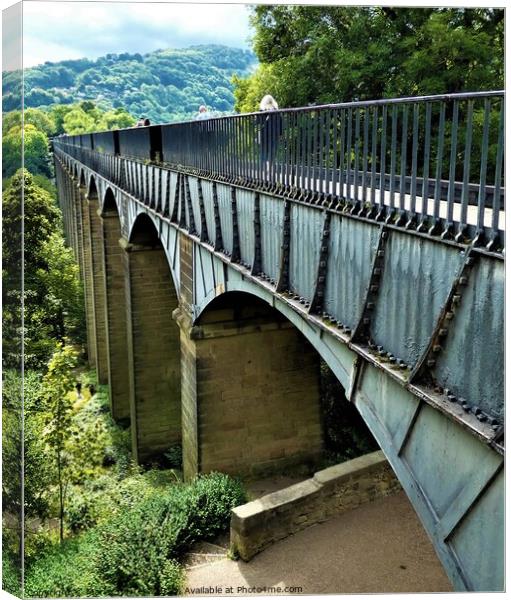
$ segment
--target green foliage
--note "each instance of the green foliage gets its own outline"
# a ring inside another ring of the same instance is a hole
[[[254,7],[251,19],[255,29],[254,48],[261,64],[258,70],[245,81],[236,80],[236,109],[242,111],[257,110],[259,101],[264,94],[271,93],[282,107],[305,106],[311,103],[319,104],[364,99],[495,89],[503,88],[503,36],[504,12],[500,9],[352,7],[326,6],[261,5]]]
[[[6,549],[5,545],[3,543],[2,554],[2,589],[14,596],[21,597],[22,593],[21,588],[21,570],[17,563],[16,557]]]
[[[169,467],[178,469],[182,469],[182,462],[183,458],[182,449],[182,444],[176,444],[169,448],[169,449],[164,455],[168,462]]]
[[[108,595],[102,592],[96,573],[92,565],[97,552],[98,536],[96,532],[92,531],[77,537],[65,540],[62,544],[51,546],[35,560],[31,561],[27,566],[25,572],[25,597],[83,597]]]
[[[57,324],[47,302],[48,290],[37,274],[48,270],[47,256],[43,252],[44,244],[53,232],[61,230],[61,216],[53,198],[46,190],[37,186],[29,172],[19,170],[7,183],[3,192],[3,236],[2,240],[3,266],[2,276],[3,284],[3,322],[4,366],[19,368],[21,360],[21,316],[20,312],[21,292],[21,200],[23,191],[24,205],[24,272],[25,367],[30,368],[42,368],[55,348]]]
[[[42,110],[34,108],[27,108],[24,112],[24,122],[25,126],[29,124],[34,126],[38,130],[42,132],[49,137],[55,134],[56,128],[55,122],[51,114]],[[5,114],[2,120],[2,130],[4,135],[6,134],[15,127],[21,127],[21,111],[14,110]]]
[[[133,595],[161,595],[168,584],[166,577],[167,561],[178,558],[198,539],[211,539],[228,527],[231,508],[245,501],[245,493],[240,483],[222,474],[211,474],[197,479],[189,486],[173,486],[164,494],[152,496],[129,511],[125,511],[102,528],[98,561],[101,566],[106,589],[116,590],[116,594]]]
[[[47,494],[48,488],[51,482],[51,469],[47,463],[47,457],[43,440],[44,423],[41,412],[41,378],[38,372],[26,371],[22,382],[20,371],[6,369],[3,374],[2,401],[3,405],[2,418],[2,454],[3,470],[2,487],[3,509],[13,515],[19,514],[21,502],[21,456],[24,451],[24,494],[25,516],[28,520],[35,517],[43,519],[48,515],[49,508]],[[21,401],[22,387],[24,398],[24,445],[22,450],[21,437]]]
[[[35,186],[42,189],[47,192],[55,203],[57,198],[57,191],[56,187],[52,182],[52,181],[43,175],[37,174],[32,176],[33,182]]]
[[[232,111],[234,100],[230,79],[233,74],[246,75],[250,72],[254,63],[254,55],[249,51],[217,45],[205,45],[181,49],[158,50],[145,55],[124,53],[120,54],[109,54],[94,61],[82,60],[47,63],[25,70],[25,106],[50,108],[49,115],[55,123],[55,133],[76,133],[130,126],[133,122],[127,113],[137,118],[143,115],[153,122],[165,122],[194,118],[200,105],[205,103],[212,111],[225,112]],[[19,89],[19,78],[10,76],[4,79],[4,111],[17,108],[15,99]],[[82,98],[93,99],[101,111],[107,111],[102,120],[95,118],[75,103]],[[128,112],[120,115],[114,111],[121,108]]]
[[[2,145],[3,160],[2,165],[2,174],[3,178],[11,177],[22,165],[22,138],[23,136],[24,167],[34,174],[41,174],[45,176],[50,177],[52,173],[49,161],[48,148],[48,138],[46,134],[30,124],[25,124],[22,135],[22,130],[20,126],[14,126],[3,136]]]
[[[59,344],[49,363],[47,372],[43,378],[42,398],[45,411],[46,426],[44,430],[44,440],[49,450],[49,458],[54,461],[56,472],[56,483],[58,487],[59,499],[60,537],[62,542],[64,534],[64,518],[65,490],[69,477],[69,458],[66,447],[66,442],[70,435],[70,430],[72,423],[72,408],[70,393],[74,386],[75,380],[73,371],[76,367],[77,359],[77,351],[72,347]]]
[[[184,580],[183,570],[177,561],[189,548],[191,544],[200,539],[211,539],[228,527],[231,509],[246,500],[245,492],[239,482],[223,474],[211,474],[199,478],[189,485],[170,485],[150,491],[140,475],[126,480],[119,485],[118,507],[113,510],[113,518],[100,523],[96,528],[65,541],[60,547],[54,546],[28,565],[26,575],[26,592],[28,596],[51,597],[65,596],[174,595],[181,593]],[[109,501],[113,498],[113,487],[109,485]],[[127,483],[132,479],[130,488]]]
[[[160,592],[162,596],[172,596],[181,594],[184,586],[185,580],[184,570],[177,561],[171,559],[164,564],[162,572],[160,576]]]
[[[50,313],[55,316],[54,324],[58,339],[63,340],[66,336],[78,343],[85,343],[85,313],[83,288],[79,276],[79,269],[72,252],[71,248],[67,247],[60,232],[54,232],[41,244],[41,256],[46,264],[46,269],[39,269],[37,274],[40,281],[46,290],[46,304]]]

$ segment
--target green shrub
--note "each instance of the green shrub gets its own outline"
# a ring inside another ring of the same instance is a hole
[[[145,473],[136,473],[125,479],[121,480],[111,474],[105,474],[94,480],[85,481],[82,485],[72,486],[68,493],[68,499],[66,505],[66,522],[70,530],[76,533],[90,528],[110,520],[120,512],[134,508],[138,504],[152,495],[157,494],[176,481],[170,471],[149,471]]]
[[[110,514],[117,513],[115,517],[82,534],[67,540],[61,546],[53,545],[27,567],[26,592],[28,596],[50,597],[73,596],[77,597],[130,595],[135,596],[172,595],[181,593],[184,578],[183,571],[177,561],[196,540],[211,539],[228,528],[231,508],[247,500],[241,482],[219,473],[199,477],[191,485],[168,485],[171,476],[152,473],[131,477],[121,482],[106,476],[95,482],[96,492],[105,499],[105,507],[97,509],[100,513],[114,497],[117,508],[109,505]],[[87,515],[94,515],[90,505],[76,520],[86,522]],[[92,483],[87,492],[94,494]],[[156,481],[161,487],[153,487]]]
[[[183,457],[182,452],[182,444],[177,444],[170,447],[168,451],[163,454],[168,462],[169,467],[178,469],[182,469],[182,461]]]
[[[110,595],[113,590],[102,587],[103,583],[97,576],[95,567],[98,548],[98,537],[96,532],[87,532],[89,533],[66,540],[61,544],[55,544],[31,564],[27,566],[25,573],[25,596],[30,597],[81,597]]]
[[[177,586],[175,575],[170,576],[168,561],[182,556],[194,542],[200,539],[211,539],[229,526],[231,508],[245,502],[246,496],[241,483],[225,475],[216,473],[200,477],[189,486],[173,486],[165,493],[154,496],[121,514],[102,529],[100,549],[98,559],[106,587],[110,587],[125,595],[161,595],[164,589],[170,589],[170,582]]]
[[[123,513],[102,528],[98,562],[101,566],[101,576],[104,582],[104,587],[115,589],[117,594],[126,595],[140,595],[144,596],[161,594],[161,578],[166,562],[171,556],[174,543],[170,519],[170,507],[167,495],[151,497],[132,509]]]
[[[21,572],[20,568],[16,563],[16,559],[4,546],[2,554],[2,589],[15,596],[21,596]]]
[[[185,579],[183,569],[176,560],[170,560],[165,563],[160,579],[161,595],[180,595],[182,592]]]

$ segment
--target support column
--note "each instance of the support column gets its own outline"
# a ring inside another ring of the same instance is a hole
[[[92,272],[92,256],[89,219],[89,210],[84,187],[81,187],[79,192],[82,218],[83,234],[83,268],[84,274],[83,279],[85,299],[86,326],[87,334],[87,351],[89,364],[92,368],[96,366],[96,350],[95,329]]]
[[[82,214],[81,203],[80,186],[75,184],[73,186],[73,201],[75,209],[76,231],[76,261],[79,267],[80,278],[83,282],[84,277],[83,264],[83,233]]]
[[[106,305],[104,289],[104,272],[103,267],[104,263],[103,252],[102,225],[97,199],[88,198],[87,203],[89,219],[89,231],[91,250],[91,273],[93,312],[94,317],[93,322],[95,330],[95,349],[97,378],[100,384],[104,384],[108,383],[108,363],[106,345]]]
[[[199,472],[221,471],[238,475],[259,475],[282,471],[292,466],[304,464],[314,466],[322,452],[322,428],[320,412],[319,355],[291,323],[274,316],[236,315],[237,309],[223,309],[210,311],[201,317],[201,325],[191,326],[191,318],[180,309],[173,314],[181,327],[183,455],[185,479],[190,480]]]
[[[127,336],[126,317],[126,298],[123,251],[119,243],[121,232],[118,212],[111,211],[102,214],[102,226],[104,250],[104,292],[106,300],[106,340],[109,393],[112,417],[116,420],[130,418]]]
[[[128,349],[128,370],[130,381],[130,407],[134,457],[139,462],[144,462],[165,451],[171,446],[181,441],[181,417],[179,329],[172,319],[172,312],[177,306],[178,302],[164,250],[160,244],[152,246],[131,244],[121,240],[124,251],[126,294],[126,314]]]
[[[74,177],[70,174],[69,182],[70,212],[71,221],[72,241],[72,247],[74,258],[78,263],[78,235],[77,212],[77,204],[76,183]]]

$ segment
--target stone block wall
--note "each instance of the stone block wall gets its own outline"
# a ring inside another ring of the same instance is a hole
[[[92,255],[90,231],[90,227],[89,210],[84,187],[81,187],[79,191],[82,217],[82,233],[83,237],[82,241],[83,253],[83,279],[85,298],[86,328],[87,332],[87,347],[88,361],[91,367],[96,367],[96,350],[95,327],[92,267]]]
[[[221,471],[238,475],[259,475],[279,471],[291,466],[306,464],[312,468],[322,453],[323,435],[319,399],[319,359],[317,353],[296,329],[287,323],[264,318],[232,320],[227,313],[228,320],[205,323],[187,330],[181,321],[183,444],[185,478],[190,478],[198,472]],[[215,311],[219,319],[225,311]]]
[[[118,214],[113,212],[103,214],[102,221],[104,252],[104,279],[106,303],[106,324],[109,394],[112,414],[113,419],[125,419],[130,417],[129,401],[129,387],[126,316],[125,279],[123,256],[123,250],[119,243],[121,236],[120,222]]]
[[[96,352],[96,366],[98,382],[102,384],[108,383],[108,368],[106,340],[106,305],[104,277],[103,235],[101,218],[99,214],[98,200],[89,198],[87,202],[89,211],[89,218],[91,250],[92,285],[94,309],[93,311],[94,317]]]
[[[243,560],[247,561],[268,546],[305,528],[380,497],[386,496],[399,491],[401,487],[382,451],[377,451],[318,472],[311,478],[233,509],[231,517],[231,547]]]
[[[128,370],[130,378],[130,407],[134,454],[137,460],[143,462],[151,457],[164,451],[181,440],[180,363],[179,329],[171,316],[178,303],[165,253],[161,246],[155,248],[125,244],[126,251],[124,255],[125,271],[128,352]]]

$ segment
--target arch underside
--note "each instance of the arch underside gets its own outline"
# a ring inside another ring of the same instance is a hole
[[[354,403],[388,459],[424,526],[443,564],[457,589],[502,589],[503,562],[495,562],[491,546],[503,547],[503,460],[500,456],[459,425],[395,382],[381,370],[364,361],[344,344],[304,319],[288,304],[277,298],[269,291],[244,279],[237,271],[230,269],[227,280],[221,283],[222,293],[246,292],[264,300],[287,318],[309,341],[334,373],[346,391],[347,398]],[[196,320],[217,296],[213,289],[196,307]],[[481,545],[488,547],[488,553],[481,553]]]
[[[402,385],[313,320],[305,318],[290,302],[277,294],[271,285],[255,281],[193,239],[193,288],[192,318],[195,322],[215,298],[230,292],[244,292],[262,299],[281,313],[307,338],[340,381],[349,400],[354,403],[386,455],[433,543],[436,551],[455,587],[460,590],[503,590],[504,505],[503,458],[475,435]],[[181,236],[187,236],[176,225],[157,217],[156,212],[117,188],[115,196],[121,220],[123,237],[129,239],[138,216],[144,212],[152,220],[162,243],[176,289],[180,289]],[[108,183],[98,176],[98,195],[103,203],[105,187]],[[262,271],[275,276],[276,265],[266,264]],[[292,221],[299,227],[301,215],[297,213]],[[219,204],[225,201],[219,186]],[[321,219],[316,224],[315,230],[321,231]],[[272,218],[278,221],[283,216],[275,213]],[[204,193],[209,183],[203,182]],[[291,268],[290,279],[295,276]]]

